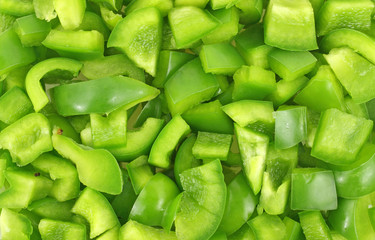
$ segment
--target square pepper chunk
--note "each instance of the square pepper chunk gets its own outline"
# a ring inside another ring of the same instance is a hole
[[[292,173],[291,180],[291,210],[332,210],[337,208],[337,196],[334,177],[333,172],[329,170],[314,168],[295,168]]]
[[[316,134],[312,148],[311,155],[328,163],[339,165],[348,165],[354,162],[358,153],[365,142],[368,138],[373,128],[373,122],[364,118],[357,117],[353,115],[339,111],[339,110],[333,108],[325,111],[320,118]]]
[[[228,134],[224,134],[205,132],[198,132],[198,136],[196,141],[192,149],[193,155],[198,159],[215,159],[226,160],[229,153],[229,151],[232,141],[232,135]]]

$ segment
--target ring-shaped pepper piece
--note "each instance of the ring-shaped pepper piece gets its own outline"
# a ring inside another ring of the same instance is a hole
[[[46,73],[56,70],[63,70],[71,72],[73,76],[77,76],[79,72],[83,65],[83,64],[78,61],[72,59],[64,58],[51,58],[38,63],[31,68],[28,73],[26,77],[25,82],[26,90],[33,104],[35,111],[38,112],[49,102],[49,100],[40,82],[40,81]]]

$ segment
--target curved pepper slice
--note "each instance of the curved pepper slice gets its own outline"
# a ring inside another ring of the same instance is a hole
[[[47,218],[64,221],[70,221],[74,215],[70,212],[75,202],[75,200],[66,201],[62,202],[59,201],[54,198],[47,197],[36,201],[34,201],[28,206],[27,210],[43,218]]]
[[[152,118],[148,118],[142,126],[141,128],[135,130],[131,130],[127,132],[127,143],[126,145],[108,149],[116,158],[119,161],[130,161],[142,155],[148,154],[154,141],[163,127],[165,121],[161,119]]]
[[[80,181],[87,186],[99,191],[115,195],[121,194],[123,182],[120,168],[116,160],[111,153],[103,149],[85,149],[76,143],[71,139],[61,135],[53,135],[52,138],[53,145],[56,151],[62,156],[72,161],[76,165]]]
[[[328,53],[332,48],[347,47],[345,46],[352,48],[356,52],[357,52],[375,65],[375,40],[369,36],[362,32],[356,30],[350,29],[340,29],[331,32],[325,36],[320,42],[320,49],[324,52]]]
[[[39,224],[38,227],[40,233],[43,240],[53,240],[57,239],[66,240],[85,240],[86,238],[86,229],[85,225],[69,222],[65,222],[56,220],[48,219],[42,219]]]
[[[148,162],[152,165],[157,166],[163,168],[169,168],[171,161],[170,157],[173,151],[176,147],[182,138],[191,132],[189,125],[184,121],[180,115],[175,115],[172,119],[162,130],[156,139],[151,149],[149,156]]]
[[[164,213],[169,205],[175,198],[179,194],[179,190],[175,182],[165,175],[161,173],[158,173],[152,177],[144,187],[136,200],[130,213],[129,218],[138,222],[144,224],[151,226],[162,226],[162,221]]]
[[[82,115],[92,113],[108,113],[122,106],[129,108],[141,102],[150,100],[156,97],[160,92],[159,90],[137,80],[131,78],[120,76],[109,77],[88,81],[58,86],[52,89],[53,93],[53,102],[59,114],[65,116]]]
[[[241,226],[247,222],[253,213],[258,202],[258,198],[253,192],[249,186],[245,177],[242,172],[236,176],[228,186],[227,199],[223,218],[220,224],[219,229],[223,231],[228,235],[232,234],[242,227]]]
[[[136,240],[143,239],[164,240],[177,240],[177,238],[175,232],[171,232],[167,233],[164,230],[155,228],[145,225],[142,224],[132,220],[129,220],[127,223],[120,228],[120,233],[119,240]]]
[[[38,157],[36,160],[32,162],[32,166],[40,170],[49,174],[51,179],[54,180],[53,186],[51,190],[49,195],[55,198],[59,201],[66,201],[78,197],[80,190],[80,183],[78,178],[78,174],[76,168],[67,160],[56,156],[49,153],[45,153]]]
[[[47,196],[53,184],[51,180],[37,173],[27,171],[23,169],[16,169],[18,170],[9,169],[4,172],[5,177],[8,182],[10,186],[8,189],[0,194],[0,208],[26,208],[32,201],[44,198]]]
[[[27,217],[21,214],[5,208],[1,210],[1,216],[0,227],[2,238],[4,240],[11,240],[15,239],[20,240],[29,240],[33,230],[31,222]]]
[[[41,154],[52,150],[51,131],[49,122],[47,118],[43,115],[38,113],[31,113],[20,119],[6,128],[0,132],[0,148],[8,149],[11,155],[14,162],[21,166],[26,165],[35,160]]]
[[[118,220],[116,215],[110,204],[106,198],[99,192],[87,187],[82,191],[80,196],[76,202],[72,210],[73,213],[83,216],[90,224],[90,238],[94,238],[97,236],[114,227],[118,224]]]
[[[153,7],[143,8],[133,12],[121,20],[114,28],[109,38],[107,46],[110,47],[114,47],[118,48],[129,56],[129,58],[151,75],[155,77],[157,62],[162,40],[162,18],[158,9]]]
[[[187,170],[180,174],[182,187],[185,191],[183,193],[180,204],[180,210],[177,214],[175,222],[176,232],[178,239],[209,239],[216,231],[220,223],[224,213],[224,207],[226,200],[226,195],[227,189],[224,180],[224,176],[222,172],[222,168],[219,160],[215,160],[199,167],[198,167]]]
[[[38,112],[44,107],[46,106],[49,100],[40,82],[44,75],[51,71],[58,70],[62,70],[71,72],[74,76],[78,76],[79,71],[82,67],[82,63],[78,61],[72,59],[64,58],[51,58],[38,63],[31,68],[28,73],[25,80],[25,84],[27,92],[34,106],[35,111]]]

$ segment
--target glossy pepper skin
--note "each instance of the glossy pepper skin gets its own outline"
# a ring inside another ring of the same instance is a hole
[[[63,116],[70,116],[87,114],[92,113],[99,113],[101,114],[108,113],[120,107],[125,105],[129,108],[141,102],[150,100],[156,97],[160,92],[159,90],[137,80],[126,77],[118,76],[114,77],[109,77],[82,82],[58,86],[52,89],[53,93],[53,102],[56,108],[57,112]],[[86,90],[90,88],[90,92]]]

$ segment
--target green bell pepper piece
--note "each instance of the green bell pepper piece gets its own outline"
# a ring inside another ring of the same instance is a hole
[[[104,117],[100,114],[94,113],[90,114],[90,121],[92,137],[93,147],[96,148],[105,148],[103,149],[111,148],[119,146],[126,145],[126,136],[127,114],[127,109],[123,107],[119,107],[121,108],[115,110]]]
[[[17,35],[13,29],[8,29],[0,34],[0,46],[2,46],[0,52],[0,56],[2,60],[0,64],[0,76],[9,72],[19,67],[25,66],[35,61],[36,57],[35,53],[33,49],[28,47],[23,47],[21,42]]]
[[[53,102],[59,114],[63,116],[68,116],[81,115],[91,113],[98,113],[102,114],[114,111],[116,109],[123,106],[128,109],[144,101],[148,101],[156,97],[161,92],[157,89],[149,86],[137,80],[126,77],[119,76],[115,77],[109,77],[76,83],[63,85],[52,88],[53,96]],[[87,89],[91,89],[91,91],[87,91]]]
[[[261,100],[271,93],[276,90],[276,81],[275,74],[271,71],[269,71],[257,66],[243,66],[238,69],[235,73],[233,77],[234,81],[234,87],[232,95],[233,100],[237,101],[247,99],[257,100]]]
[[[9,153],[9,152],[0,150],[0,173],[3,173],[1,174],[0,175],[0,188],[4,188],[6,183],[5,178],[5,174],[3,174],[6,169],[13,167],[15,167],[15,165],[12,161],[12,159]]]
[[[269,68],[268,58],[268,54],[274,47],[269,46],[264,43],[264,32],[262,24],[254,24],[249,27],[244,31],[238,34],[235,38],[236,47],[238,51],[242,56],[245,61],[249,66],[254,65],[265,69]]]
[[[83,62],[83,66],[81,70],[82,74],[89,79],[94,79],[122,75],[139,80],[143,82],[145,81],[144,71],[136,66],[126,55],[122,54],[117,54],[115,55],[107,56],[86,61]]]
[[[50,179],[40,175],[40,173],[28,171],[24,169],[7,169],[4,173],[6,179],[10,186],[9,188],[0,194],[0,208],[25,208],[33,201],[44,198],[48,195],[52,187],[53,183]]]
[[[190,133],[190,128],[188,124],[184,121],[180,115],[175,115],[167,125],[163,128],[158,136],[155,140],[151,148],[149,156],[148,162],[152,165],[163,168],[169,168],[171,161],[170,156],[178,144],[184,137]]]
[[[2,238],[4,240],[15,240],[13,239],[22,240],[29,240],[31,235],[32,235],[33,229],[30,220],[25,216],[21,214],[6,208],[1,209],[1,214],[0,219],[1,217],[0,227]]]
[[[306,118],[307,112],[307,108],[303,106],[291,106],[283,105],[274,113],[275,121],[275,147],[280,149],[284,149],[292,147],[296,145],[300,142],[306,141],[307,135],[307,122]]]
[[[264,208],[265,212],[272,215],[276,215],[284,213],[288,201],[290,189],[290,177],[292,169],[296,167],[298,160],[298,146],[286,149],[277,149],[275,144],[270,144],[267,154],[266,163],[266,167],[265,171],[263,175],[263,180],[260,198],[260,206]]]
[[[320,211],[304,211],[299,213],[298,213],[300,220],[301,226],[303,230],[305,236],[307,240],[316,240],[314,239],[331,240],[332,238],[329,229]]]
[[[318,48],[316,39],[314,15],[313,8],[308,0],[303,0],[291,2],[288,0],[270,0],[264,20],[265,35],[265,43],[268,45],[280,48],[286,50],[295,51],[314,50]]]
[[[35,201],[33,201],[27,208],[29,211],[41,217],[42,218],[47,218],[57,220],[66,221],[70,221],[74,215],[70,212],[74,204],[75,200],[72,200],[60,202],[57,200],[53,198],[48,197]]]
[[[3,13],[18,17],[28,15],[33,13],[34,9],[32,1],[24,0],[18,1],[20,0],[0,0],[0,12]]]
[[[43,240],[52,240],[56,239],[67,240],[85,240],[86,238],[86,228],[84,225],[70,222],[65,222],[56,220],[48,219],[42,219],[39,224],[38,227],[39,230]]]
[[[30,100],[23,90],[15,86],[0,97],[0,121],[8,125],[13,123],[19,119],[25,116],[33,111],[32,104]],[[17,101],[13,100],[17,99]]]
[[[316,111],[321,112],[330,108],[336,108],[342,111],[346,110],[345,109],[343,89],[330,67],[326,65],[321,65],[315,76],[313,76],[306,86],[297,94],[294,100],[297,104],[306,106],[312,110]]]
[[[211,7],[213,10],[225,8],[228,6],[234,5],[235,0],[211,0],[210,3]]]
[[[52,58],[45,60],[38,63],[31,68],[27,74],[25,82],[26,89],[29,96],[34,106],[35,111],[38,112],[44,107],[48,104],[49,100],[40,82],[43,77],[49,72],[58,70],[70,72],[74,77],[78,76],[79,71],[82,67],[82,63],[72,59],[64,58]]]
[[[348,239],[358,240],[361,239],[371,239],[375,237],[375,232],[371,224],[369,212],[369,208],[371,205],[371,201],[369,196],[365,196],[356,200],[352,200],[340,198],[338,204],[338,208],[330,213],[328,220],[333,229]]]
[[[375,75],[375,69],[374,65],[364,58],[356,53],[350,48],[339,48],[331,50],[329,54],[324,56],[325,57],[338,79],[356,103],[363,103],[375,98],[375,88],[373,87],[372,80]]]
[[[36,17],[40,19],[45,20],[48,22],[49,22],[57,17],[57,12],[56,14],[55,8],[53,4],[53,0],[33,0],[34,9]]]
[[[375,64],[375,53],[374,48],[375,44],[375,40],[371,37],[362,32],[352,29],[339,29],[331,32],[322,38],[320,45],[322,52],[328,53],[331,49],[336,48],[345,47],[349,47],[359,53],[369,61]]]
[[[24,90],[25,90],[25,79],[27,74],[31,67],[31,65],[25,65],[27,66],[19,67],[13,70],[6,74],[7,75],[4,81],[1,82],[3,82],[5,86],[3,86],[3,91],[8,91],[14,87],[18,87]]]
[[[60,155],[72,161],[76,165],[80,181],[85,185],[99,191],[115,195],[121,193],[123,183],[120,168],[116,160],[111,153],[103,149],[95,149],[87,148],[79,145],[71,139],[61,135],[56,134],[52,136],[53,147]]]
[[[164,213],[173,200],[176,198],[179,193],[179,190],[177,186],[170,178],[165,175],[161,173],[157,173],[148,181],[140,193],[136,200],[130,213],[129,218],[138,222],[144,224],[151,226],[162,226],[162,221]]]
[[[277,216],[270,215],[263,213],[263,214],[256,217],[249,221],[248,223],[252,229],[257,240],[266,240],[268,239],[281,240],[285,239],[286,235],[286,227],[281,219]]]
[[[108,230],[112,228],[118,224],[118,220],[115,213],[107,199],[99,192],[87,187],[82,191],[80,195],[72,209],[72,213],[83,216],[90,224],[90,238],[96,237]]]
[[[366,103],[361,103],[359,104],[354,102],[352,98],[350,96],[346,96],[344,99],[344,101],[346,109],[347,112],[358,117],[369,119],[369,115]]]
[[[181,67],[185,64],[190,61],[194,58],[194,55],[182,52],[172,51],[168,50],[164,50],[160,52],[159,56],[157,69],[154,80],[152,81],[152,85],[159,88],[163,88],[168,79]]]
[[[192,152],[195,158],[200,159],[218,159],[224,161],[226,160],[229,153],[229,151],[232,141],[232,135],[228,134],[224,134],[205,132],[200,132],[199,130],[197,138],[192,149]]]
[[[60,133],[65,136],[73,139],[74,141],[79,142],[80,142],[80,138],[79,135],[74,128],[70,122],[65,118],[55,113],[49,113],[51,114],[46,114],[51,126],[52,132],[52,134],[55,134]]]
[[[253,231],[247,223],[244,223],[241,228],[234,233],[228,236],[227,239],[230,240],[256,240],[255,236]]]
[[[348,165],[354,162],[358,153],[365,142],[368,138],[372,130],[373,125],[372,121],[342,112],[336,109],[331,109],[324,111],[319,122],[319,123],[311,153],[312,156],[332,164],[339,165]]]
[[[123,19],[122,15],[114,12],[110,9],[105,6],[104,4],[101,4],[99,5],[100,9],[100,13],[102,18],[107,26],[112,31],[117,24],[119,22]]]
[[[217,74],[232,75],[243,65],[245,65],[245,63],[241,56],[237,51],[235,47],[234,47],[229,43],[219,43],[215,44],[203,45],[199,55],[201,60],[204,71],[207,73]]]
[[[226,105],[222,107],[222,110],[235,122],[242,127],[248,127],[255,131],[259,132],[264,133],[269,136],[273,135],[275,123],[275,119],[273,116],[274,111],[272,102],[265,101],[251,100],[241,100]]]
[[[252,190],[253,190],[254,194],[258,194],[260,192],[262,183],[263,175],[265,169],[266,163],[266,156],[268,147],[269,139],[266,135],[259,133],[255,132],[249,128],[245,128],[238,126],[240,125],[235,124],[235,135],[236,135],[241,156],[244,173]]]
[[[134,128],[138,128],[142,126],[148,118],[161,118],[162,114],[162,102],[161,95],[158,95],[160,96],[156,98],[147,102],[143,107],[141,111],[137,117],[135,121],[133,126]]]
[[[275,48],[269,52],[268,57],[268,62],[272,70],[282,78],[287,81],[291,81],[296,79],[310,72],[314,67],[317,61],[313,54],[307,51],[288,51]]]
[[[165,231],[170,232],[173,224],[175,220],[177,213],[178,212],[180,208],[180,204],[183,193],[179,193],[172,201],[168,206],[163,215],[162,222],[161,220],[161,225]]]
[[[168,17],[169,23],[178,49],[185,48],[193,44],[216,29],[219,25],[219,21],[208,12],[197,7],[193,6],[181,6],[183,7],[174,8],[168,12]]]
[[[121,227],[120,230],[119,240],[136,240],[143,239],[164,240],[177,240],[177,238],[175,232],[170,232],[168,233],[161,229],[154,228],[137,222],[132,220],[129,220],[126,224]]]
[[[152,145],[159,133],[162,129],[164,125],[164,120],[160,119],[152,118],[148,118],[142,126],[141,128],[133,130],[127,130],[127,144],[124,146],[109,149],[110,152],[115,156],[118,161],[129,161],[133,160],[138,157],[149,153]]]
[[[98,237],[97,236],[96,240],[118,240],[119,238],[120,225],[118,225],[116,226],[102,234]]]
[[[295,168],[292,173],[291,180],[291,210],[333,210],[337,208],[337,197],[335,184],[333,172],[331,170],[327,170],[315,168]]]
[[[33,14],[31,15],[26,16],[18,18],[17,18],[14,24],[14,29],[21,41],[22,45],[26,47],[35,46],[40,46],[42,41],[43,41],[48,34],[51,29],[51,24],[45,21],[39,19]]]
[[[122,0],[91,0],[91,1],[99,4],[100,3],[101,3],[107,7],[111,8],[111,10],[117,11],[121,11],[121,9],[123,5],[124,1]]]
[[[206,44],[211,44],[223,42],[229,42],[232,38],[236,36],[239,30],[238,28],[239,18],[239,13],[238,9],[234,7],[229,7],[231,8],[225,8],[209,12],[221,22],[219,26],[209,34],[202,38],[203,43]]]
[[[86,1],[84,0],[53,0],[53,5],[58,16],[59,20],[61,24],[65,30],[73,30],[77,28],[81,23],[83,19],[85,13],[86,7]]]
[[[144,155],[143,155],[131,161],[131,162],[126,166],[131,183],[135,193],[137,195],[141,192],[144,187],[153,176],[154,174],[149,164],[148,163],[148,157]]]
[[[12,27],[14,22],[16,19],[16,17],[3,13],[0,12],[0,33],[1,33]]]
[[[75,31],[71,30],[62,31],[53,29],[49,33],[45,39],[42,43],[44,46],[57,52],[60,56],[80,60],[88,60],[101,57],[103,56],[104,48],[104,38],[102,34],[96,30],[88,31],[79,30]]]
[[[295,221],[288,217],[284,217],[283,222],[285,224],[286,228],[286,240],[300,240],[304,239],[304,237],[300,223]]]
[[[80,190],[80,183],[78,178],[78,174],[76,168],[67,160],[53,155],[49,153],[45,153],[41,155],[35,160],[31,163],[33,167],[43,172],[47,173],[54,182],[51,190],[49,195],[53,197],[59,201],[66,201],[78,197]]]
[[[196,131],[202,131],[219,133],[228,134],[233,134],[233,124],[230,118],[226,115],[222,109],[222,106],[219,100],[214,101],[200,104],[193,108],[188,110],[181,115],[185,121],[189,124],[192,129]]]
[[[360,150],[354,163],[346,167],[334,167],[333,171],[335,178],[337,193],[339,197],[348,198],[356,198],[364,196],[371,193],[371,192],[375,191],[375,185],[373,184],[375,177],[375,145],[371,144],[365,144]]]
[[[83,18],[81,23],[77,29],[75,30],[83,30],[88,31],[95,30],[99,32],[103,35],[104,40],[107,41],[110,34],[110,32],[108,28],[102,18],[97,14],[93,12],[87,11],[86,11]]]
[[[296,79],[292,81],[281,80],[276,83],[276,90],[275,90],[269,95],[264,99],[274,102],[273,103],[275,108],[285,103],[290,99],[301,89],[305,86],[309,79],[307,77],[303,76],[301,77]]]
[[[169,11],[173,8],[173,1],[171,0],[132,0],[126,7],[125,11],[126,15],[127,15],[139,9],[140,9],[148,7],[153,7],[157,8],[160,12],[162,17],[163,17],[167,16]]]
[[[205,8],[209,1],[210,0],[175,0],[175,4],[174,2],[175,7],[186,6],[194,6],[200,8]]]
[[[8,149],[12,157],[13,161],[17,163],[20,167],[28,164],[35,160],[41,154],[52,150],[51,133],[50,125],[47,118],[44,115],[36,113],[31,113],[20,119],[15,122],[4,129],[0,133],[0,148],[4,149]]]
[[[128,221],[129,214],[134,203],[137,197],[137,196],[134,191],[132,184],[127,171],[123,169],[121,169],[124,183],[122,192],[113,199],[111,203],[112,207],[116,214],[121,224],[123,224]]]
[[[196,135],[192,134],[180,145],[176,154],[174,165],[174,173],[176,182],[181,190],[182,188],[181,182],[181,178],[180,174],[186,170],[189,169],[200,166],[200,161],[195,158],[192,152],[192,149],[196,140]]]
[[[373,9],[374,9],[374,3],[370,0],[361,0],[353,2],[346,0],[331,0],[325,2],[319,11],[317,18],[316,26],[317,30],[317,35],[321,36],[325,35],[333,30],[341,28],[353,28],[359,30],[367,30],[370,28]]]
[[[233,2],[226,6],[229,6],[235,4],[235,5],[240,11],[240,23],[247,25],[254,23],[258,23],[261,18],[262,17],[264,4],[262,0],[239,0],[237,1],[231,1]]]
[[[184,190],[180,205],[180,210],[177,214],[175,222],[176,234],[179,239],[207,239],[215,233],[220,223],[224,213],[224,207],[226,200],[226,190],[227,192],[221,165],[219,160],[215,160],[196,168],[189,169],[180,174],[181,182]],[[211,196],[217,196],[214,198]]]
[[[152,7],[148,8],[144,8],[133,12],[120,21],[118,23],[113,30],[108,40],[107,47],[114,47],[118,48],[128,56],[137,65],[142,68],[151,75],[155,77],[158,57],[161,46],[162,38],[162,18],[158,9]]]
[[[198,58],[197,58],[189,62],[184,65],[171,76],[164,86],[165,90],[165,95],[168,105],[168,107],[172,115],[181,114],[187,110],[204,101],[210,100],[218,90],[219,85],[215,77],[211,74],[205,73]]]
[[[247,222],[250,218],[253,213],[258,202],[258,197],[254,195],[254,194],[248,184],[245,176],[240,172],[230,183],[227,188],[227,197],[226,204],[223,217],[220,224],[219,229],[223,231],[228,235],[232,234],[241,228],[241,226]]]

